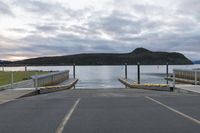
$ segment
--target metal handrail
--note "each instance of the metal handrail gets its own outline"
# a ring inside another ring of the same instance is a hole
[[[173,87],[175,88],[176,83],[176,79],[177,77],[181,79],[188,80],[193,80],[195,85],[198,85],[198,79],[200,79],[199,73],[200,75],[200,70],[196,70],[184,69],[173,69]]]

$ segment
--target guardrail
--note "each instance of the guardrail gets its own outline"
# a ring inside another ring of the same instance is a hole
[[[185,83],[195,84],[196,85],[200,84],[200,70],[194,70],[178,69],[174,69],[173,72],[173,85],[175,88],[176,81],[182,82],[181,81]]]
[[[64,81],[68,79],[69,79],[69,70],[65,71],[55,72],[43,75],[38,75],[32,76],[32,80],[33,78],[35,88],[39,87],[48,86],[56,85],[63,82]]]

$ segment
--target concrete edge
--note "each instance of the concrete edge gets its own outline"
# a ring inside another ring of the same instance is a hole
[[[136,85],[132,84],[125,79],[123,78],[118,78],[119,81],[126,86],[132,89],[142,89],[146,90],[161,91],[167,91],[171,92],[174,90],[169,86],[163,87],[159,86],[161,87],[157,86],[151,86],[153,87],[149,86],[142,85],[134,84]]]
[[[175,78],[175,81],[178,83],[182,83],[191,84],[195,84],[195,81],[193,80],[185,79],[179,78]],[[173,81],[173,78],[169,77],[165,77],[166,80]],[[200,81],[197,81],[197,84],[200,84]]]
[[[35,90],[29,93],[19,97],[19,98],[16,99],[27,97],[32,96],[33,96],[41,94],[45,94],[55,92],[66,90],[71,89],[78,81],[78,79],[73,80],[70,84],[67,85],[55,86],[40,87],[39,90]]]
[[[35,90],[31,92],[23,95],[15,99],[20,99],[21,98],[33,96],[37,95],[37,91]]]
[[[192,91],[179,88],[175,87],[175,91],[179,93],[192,94],[196,94],[200,95],[200,93]]]
[[[0,105],[10,102],[15,100],[17,99],[10,99],[12,100],[8,100],[0,102]]]
[[[42,94],[54,92],[65,90],[70,89],[74,86],[75,86],[75,85],[78,81],[78,79],[74,79],[72,82],[66,85],[54,86],[52,86],[40,87],[37,93]]]
[[[42,93],[40,89],[39,93],[40,92],[39,94],[37,90],[34,90],[28,93],[23,95],[16,98],[11,99],[3,102],[0,102],[0,105],[8,102],[14,101],[14,100],[27,97],[34,96],[41,94],[44,94],[54,92],[61,91],[65,90],[70,89],[74,86],[75,86],[75,85],[78,81],[78,79],[74,79],[72,82],[67,85],[57,86],[42,87],[42,91],[43,89]]]

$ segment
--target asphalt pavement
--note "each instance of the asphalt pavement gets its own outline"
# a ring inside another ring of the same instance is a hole
[[[75,89],[73,90],[66,90],[64,91],[23,98],[8,102],[0,105],[0,133],[200,133],[200,96],[197,94],[190,94],[171,92],[163,92],[146,90],[124,89]]]

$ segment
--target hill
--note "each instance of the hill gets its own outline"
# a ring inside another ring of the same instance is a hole
[[[179,65],[192,64],[192,61],[191,61],[184,56],[184,55],[179,53],[157,52],[150,51],[146,49],[142,48],[138,48],[133,51],[129,53],[96,53],[90,54],[92,53],[71,55],[64,56],[50,57],[46,57],[36,58],[19,61],[14,62],[9,65],[70,65],[74,64],[79,65],[121,65],[127,63],[133,65],[138,63],[136,62],[139,62],[144,65],[162,65],[166,64],[166,63]]]

